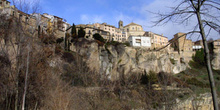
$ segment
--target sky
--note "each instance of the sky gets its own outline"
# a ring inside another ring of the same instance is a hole
[[[173,38],[173,35],[179,32],[183,32],[185,33],[193,29],[193,25],[197,22],[196,19],[191,19],[190,23],[186,25],[174,23],[170,22],[164,25],[156,26],[153,27],[154,23],[152,22],[158,19],[153,14],[149,12],[161,12],[165,13],[170,11],[169,7],[176,6],[180,0],[40,0],[40,13],[46,13],[60,17],[66,19],[69,24],[75,23],[75,25],[80,24],[85,24],[102,23],[104,22],[111,25],[118,27],[118,21],[121,20],[124,22],[124,26],[132,22],[142,25],[144,31],[150,31],[158,34],[162,34],[170,39]],[[208,38],[219,39],[220,35],[216,32],[212,31],[208,37]],[[196,35],[192,36],[188,36],[188,39],[196,40],[201,39]],[[31,0],[25,0],[30,2]],[[8,0],[11,1],[13,0]]]

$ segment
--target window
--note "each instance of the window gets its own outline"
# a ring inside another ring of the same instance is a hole
[[[27,22],[28,24],[29,19],[27,16],[25,19],[26,24]]]
[[[134,27],[132,27],[132,30],[134,30]]]
[[[141,39],[136,39],[136,43],[141,43]]]

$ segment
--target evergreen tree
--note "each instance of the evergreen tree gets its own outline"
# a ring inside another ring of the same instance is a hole
[[[73,39],[76,35],[76,27],[74,23],[73,23],[71,31],[71,36]]]
[[[206,65],[205,60],[204,49],[203,48],[200,50],[196,51],[195,55],[192,56],[193,61],[194,61],[201,65],[205,66]]]
[[[78,37],[81,38],[79,37],[84,37],[86,33],[85,32],[83,28],[81,26],[78,32]]]

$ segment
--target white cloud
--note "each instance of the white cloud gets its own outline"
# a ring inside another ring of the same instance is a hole
[[[96,23],[102,23],[103,21],[103,16],[95,15],[93,16],[92,17],[92,21]]]
[[[80,19],[82,23],[86,24],[91,23],[101,23],[105,20],[103,20],[104,16],[102,15],[94,15],[82,14],[81,16],[80,14]]]
[[[85,14],[84,14],[80,16],[80,20],[83,22],[88,22],[89,20],[89,16]]]
[[[154,25],[155,24],[151,21],[155,21],[159,19],[154,16],[156,15],[149,12],[147,11],[149,11],[157,13],[158,12],[163,13],[167,13],[171,12],[171,9],[168,7],[173,7],[177,6],[178,3],[179,5],[179,1],[175,0],[155,0],[149,4],[143,4],[141,8],[140,6],[140,11],[136,12],[141,14],[140,15],[144,17],[142,19],[138,18],[133,21],[135,22],[142,25],[145,31],[151,31],[158,34],[162,34],[169,38],[169,39],[173,38],[173,35],[179,32],[185,32],[185,33],[193,30],[197,23],[197,20],[195,16],[190,19],[189,18],[189,22],[184,24],[178,24],[171,21],[161,26],[150,27]],[[210,37],[217,39],[217,35],[218,36],[220,35],[213,31],[210,33]],[[192,40],[197,40],[197,35],[193,36],[192,35]]]

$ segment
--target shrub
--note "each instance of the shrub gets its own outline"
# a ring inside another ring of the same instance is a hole
[[[73,57],[72,53],[68,52],[64,52],[62,56],[62,58],[66,61],[70,63],[73,61],[74,61],[74,55]]]
[[[59,38],[57,38],[56,41],[56,43],[60,44],[61,43],[64,41],[63,37]]]
[[[150,71],[149,74],[144,73],[146,74],[142,74],[141,79],[140,77],[141,84],[154,84],[158,82],[158,78],[156,73],[152,71]]]
[[[204,82],[202,82],[195,78],[190,78],[186,80],[187,85],[188,84],[197,86],[202,87],[207,87],[209,85],[202,83]]]
[[[189,66],[192,68],[200,68],[201,67],[200,64],[199,64],[196,62],[191,60],[189,63]]]
[[[126,42],[122,44],[125,44],[123,45],[130,46],[130,43],[128,42]]]
[[[170,57],[170,62],[174,65],[175,64],[175,60],[171,58]]]
[[[78,37],[80,38],[85,36],[85,32],[83,28],[81,26],[78,32]]]
[[[196,62],[201,65],[205,66],[205,64],[206,64],[204,59],[205,55],[204,54],[204,50],[202,49],[198,51],[196,51],[196,54],[192,56],[193,61]]]
[[[142,85],[143,84],[148,84],[148,79],[147,74],[142,74],[141,77],[140,81]]]

